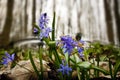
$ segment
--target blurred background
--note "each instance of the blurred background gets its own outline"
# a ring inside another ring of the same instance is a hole
[[[77,32],[81,32],[84,40],[95,41],[99,41],[105,43],[111,43],[117,45],[119,45],[120,43],[120,0],[0,0],[0,47],[2,47],[6,46],[11,42],[12,42],[30,37],[34,36],[33,35],[33,25],[34,23],[38,24],[38,21],[41,13],[45,13],[45,11],[48,15],[50,20],[49,25],[49,27],[53,27],[51,26],[52,24],[53,13],[55,10],[56,14],[56,31],[55,36],[56,34],[56,39],[59,39],[60,36],[65,35],[70,35],[74,37]]]

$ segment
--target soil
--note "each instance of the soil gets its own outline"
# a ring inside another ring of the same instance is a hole
[[[110,78],[103,77],[100,77],[96,78],[92,78],[89,80],[113,80]],[[117,77],[116,80],[120,80],[120,77]]]
[[[47,80],[60,80],[60,77],[57,75],[59,75],[55,68],[54,64],[53,63],[49,63],[48,66],[50,66],[51,71],[48,71],[48,76]],[[7,75],[9,74],[4,73],[0,75],[0,80],[15,80],[11,78]],[[113,80],[111,78],[103,77],[99,77],[97,78],[92,78],[88,80]],[[32,75],[27,79],[25,80],[38,80],[38,77],[34,75]],[[73,78],[73,76],[71,80],[79,80],[77,76]],[[117,77],[116,80],[120,80],[120,77]],[[45,78],[45,80],[46,80],[46,79]]]
[[[9,77],[7,76],[9,75],[3,74],[0,75],[0,80],[13,80]]]
[[[49,74],[49,79],[47,80],[59,80],[59,79],[54,72],[53,70],[53,72],[49,72],[48,76]],[[3,75],[0,75],[0,80],[13,80],[5,74],[1,74]],[[89,80],[112,80],[112,79],[104,77],[100,77],[96,78],[92,78]],[[120,77],[117,77],[116,80],[120,80]],[[73,80],[78,80],[78,78],[73,78],[75,79],[70,79]],[[30,79],[27,80],[35,80],[35,78],[32,79],[31,77]]]

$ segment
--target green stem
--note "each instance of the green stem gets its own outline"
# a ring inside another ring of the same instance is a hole
[[[78,67],[77,66],[77,71],[78,79],[81,80],[80,72],[80,68]]]
[[[57,61],[58,66],[61,62],[62,62],[55,48],[54,53],[55,57]]]
[[[55,41],[55,11],[54,14],[52,25],[52,41]]]
[[[85,73],[84,69],[81,69],[81,80],[85,80]]]
[[[94,77],[96,77],[96,69],[94,69]],[[93,58],[93,65],[95,65],[95,60]]]
[[[111,79],[114,80],[113,74],[112,71],[112,64],[109,58],[109,66]]]
[[[39,51],[39,56],[40,66],[40,70],[41,74],[40,77],[41,75],[40,80],[43,80],[43,70],[42,57],[42,46],[40,46]]]
[[[58,54],[56,47],[56,42],[54,41],[49,41],[49,45],[48,43],[49,46],[51,51],[49,52],[52,52],[54,54],[55,58],[55,62],[57,62],[57,66],[61,63],[61,59]]]
[[[62,73],[60,73],[60,80],[64,80],[64,75],[63,77]]]
[[[32,57],[32,55],[30,51],[29,53],[29,57],[34,70],[35,70],[35,71],[37,75],[37,77],[38,75],[40,80],[39,71],[37,69],[37,68]]]
[[[95,55],[97,56],[97,67],[99,67],[99,60],[100,62],[99,54]],[[96,77],[99,77],[99,71],[96,71]]]
[[[90,77],[87,70],[85,70],[86,78],[85,80],[89,80]]]

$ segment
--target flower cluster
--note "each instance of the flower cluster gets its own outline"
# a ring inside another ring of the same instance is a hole
[[[83,48],[79,47],[77,47],[78,52],[80,57],[81,57],[85,56],[82,54],[83,50]]]
[[[6,66],[7,66],[10,61],[11,63],[14,59],[15,54],[10,55],[9,53],[5,52],[5,56],[3,58],[2,64]]]
[[[40,17],[39,21],[39,25],[40,29],[44,29],[45,27],[46,26],[47,26],[49,20],[47,14],[48,13],[43,13]]]
[[[70,54],[73,50],[75,48],[75,44],[76,46],[77,44],[72,38],[72,36],[71,38],[68,34],[67,36],[62,36],[61,39],[61,43],[63,44],[62,48],[64,51],[64,53],[68,53],[70,56]]]
[[[62,72],[62,75],[69,75],[69,72],[73,71],[72,70],[68,65],[67,63],[66,66],[63,60],[61,65],[60,63],[60,69],[59,67],[58,72]]]
[[[79,53],[82,58],[83,56],[84,55],[80,53],[83,51],[83,48],[79,47],[78,44],[79,46],[78,42],[73,39],[71,39],[73,38],[68,35],[67,36],[62,36],[61,39],[61,43],[63,44],[62,48],[64,53],[68,53],[70,55],[75,47],[77,47],[78,53]],[[39,22],[39,26],[40,32],[39,36],[41,41],[43,38],[48,38],[49,37],[49,33],[53,30],[51,29],[48,27],[47,28],[48,20],[49,20],[47,14],[48,13],[43,13],[40,17]],[[38,29],[36,27],[34,30],[34,33],[38,33]],[[84,44],[84,42],[80,40],[78,41],[83,44]]]
[[[72,36],[71,38],[68,34],[67,36],[63,36],[62,35],[60,44],[64,45],[60,48],[62,48],[64,53],[68,53],[70,55],[72,52],[74,48],[76,48],[81,58],[82,57],[83,57],[82,51],[83,53],[83,49],[80,45],[79,47],[79,44],[83,45],[84,43],[85,42],[81,40],[77,41],[76,42],[73,38],[72,40]]]
[[[83,50],[83,49],[81,45],[85,44],[83,43],[85,42],[81,40],[81,34],[79,37],[78,35],[76,39],[74,39],[70,36],[68,35],[66,36],[62,36],[60,37],[60,41],[56,42],[57,45],[60,45],[60,48],[62,48],[64,54],[66,54],[66,53],[70,56],[73,51],[75,51],[75,53],[79,53],[80,58],[81,57],[85,56],[82,54]],[[48,27],[47,28],[48,20],[49,20],[47,14],[48,13],[43,13],[40,18],[39,21],[39,26],[33,30],[35,31],[33,32],[37,33],[38,31],[39,35],[41,41],[42,39],[45,40],[44,38],[48,38],[49,37],[49,33],[53,30],[51,29]],[[64,60],[63,62],[57,53],[57,57],[55,53],[56,60],[58,57],[59,60],[60,61],[55,63],[59,63],[60,67],[58,70],[58,72],[61,72],[63,76],[64,75],[69,75],[72,70],[68,65],[68,63],[64,63],[66,62]],[[62,65],[61,62],[61,60],[62,61]]]
[[[44,38],[44,37],[47,38],[49,37],[49,34],[52,30],[48,27],[43,29],[42,28],[40,35],[40,40]]]
[[[80,42],[80,45],[84,45],[84,41],[80,40],[79,40],[77,48],[80,58],[81,57],[85,56],[81,53],[84,51],[83,47],[79,46],[79,44]]]
[[[47,14],[48,13],[43,13],[40,17],[39,22],[40,33],[39,37],[40,35],[40,40],[44,38],[48,38],[49,37],[49,33],[53,30],[51,29],[48,27],[47,28],[48,20],[49,20]],[[34,28],[34,33],[38,33],[38,29]]]

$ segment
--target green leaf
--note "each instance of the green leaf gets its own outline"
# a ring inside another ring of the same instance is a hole
[[[106,75],[109,75],[110,74],[109,71],[106,70],[102,68],[95,66],[91,65],[91,67],[89,68],[100,71],[101,72]]]
[[[114,79],[116,77],[117,73],[120,69],[120,61],[117,61],[114,67]]]
[[[65,54],[66,63],[68,64],[69,59],[69,55],[70,54],[66,53]]]
[[[39,71],[38,71],[33,59],[32,56],[31,52],[29,52],[29,57],[32,65],[37,75],[38,77],[39,75]]]
[[[43,80],[43,68],[42,57],[43,47],[41,45],[39,48],[39,57],[40,65],[41,75],[40,74],[41,77],[39,78]]]
[[[91,64],[90,62],[84,61],[86,62],[81,62],[77,63],[79,67],[86,68],[90,68]]]
[[[76,63],[78,63],[82,61],[78,56],[79,55],[75,54],[70,56],[71,60],[75,62]]]
[[[49,40],[50,42],[49,38],[43,38],[43,39],[48,46],[49,44]]]
[[[49,41],[48,45],[52,48],[55,48],[56,46],[56,42],[54,41]]]
[[[40,30],[40,29],[38,25],[34,24],[34,26],[37,30],[38,29],[39,32]]]

